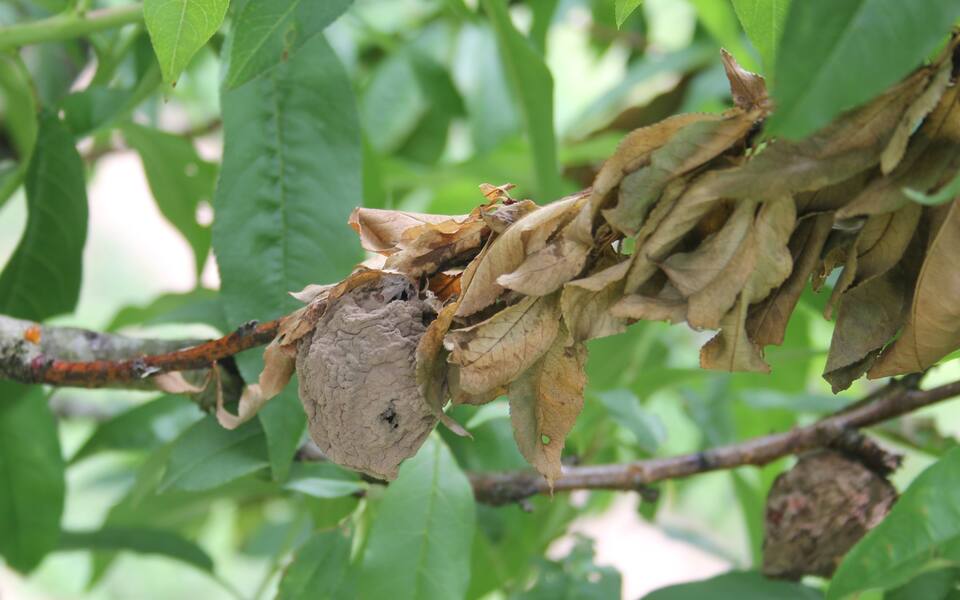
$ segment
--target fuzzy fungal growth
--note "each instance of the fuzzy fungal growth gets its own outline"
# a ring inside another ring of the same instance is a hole
[[[329,305],[312,334],[301,340],[296,361],[300,398],[306,412],[310,436],[331,461],[381,479],[394,480],[401,461],[415,454],[437,422],[421,395],[415,377],[415,349],[434,312],[418,296],[416,286],[406,277],[390,274],[373,285],[356,289],[338,298]]]

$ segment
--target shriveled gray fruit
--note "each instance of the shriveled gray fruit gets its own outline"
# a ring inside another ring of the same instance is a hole
[[[766,509],[763,567],[764,574],[775,578],[798,579],[806,575],[830,577],[849,549],[884,518],[897,498],[897,491],[885,478],[858,461],[832,449],[805,453],[793,468],[777,477],[768,495]]]
[[[299,380],[299,394],[306,413],[311,437],[329,459],[336,463],[382,479],[395,479],[400,462],[415,454],[437,422],[421,395],[415,377],[415,349],[433,312],[418,296],[415,284],[401,274],[386,274],[375,283],[356,289],[335,300],[327,309],[311,336],[302,340],[299,347],[296,366]]]

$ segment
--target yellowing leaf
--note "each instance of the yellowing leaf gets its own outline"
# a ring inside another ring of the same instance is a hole
[[[443,344],[450,351],[449,362],[459,367],[459,387],[468,394],[481,394],[507,384],[541,357],[552,344],[558,330],[560,313],[557,295],[542,297],[527,297],[516,304],[506,308],[484,321],[466,328],[450,331]]]
[[[885,350],[869,373],[869,377],[874,378],[924,370],[960,346],[960,271],[957,267],[957,261],[960,256],[960,201],[955,200],[949,207],[937,232],[929,246],[918,277],[906,324],[898,339]]]
[[[511,420],[518,448],[527,461],[543,475],[551,485],[562,475],[561,456],[565,440],[583,406],[583,392],[586,379],[584,368],[586,349],[581,343],[570,343],[566,333],[562,331],[545,355],[511,384],[508,391]]]

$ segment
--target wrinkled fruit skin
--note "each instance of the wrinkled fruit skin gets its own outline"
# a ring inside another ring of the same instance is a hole
[[[312,335],[304,339],[299,346],[296,368],[299,381],[299,395],[308,418],[308,429],[313,440],[331,461],[380,479],[393,480],[403,460],[414,455],[437,423],[420,394],[415,377],[415,349],[426,328],[424,315],[432,315],[425,303],[418,299],[414,284],[401,275],[387,275],[376,285],[355,290],[336,300],[319,321]]]
[[[798,579],[805,575],[830,577],[848,550],[886,516],[897,497],[896,489],[885,479],[859,462],[834,451],[818,451],[803,455],[794,467],[776,479],[768,496],[766,508],[763,573],[771,577]]]

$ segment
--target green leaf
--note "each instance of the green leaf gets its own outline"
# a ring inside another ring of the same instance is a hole
[[[189,399],[180,395],[165,395],[125,411],[98,425],[94,432],[73,456],[70,462],[74,463],[99,452],[115,450],[151,450],[176,437],[186,426],[199,419],[201,414]]]
[[[766,73],[771,74],[776,64],[777,52],[791,0],[732,0],[733,6],[737,16],[743,28],[753,45],[760,54]]]
[[[621,575],[614,567],[600,567],[594,564],[593,540],[580,534],[574,534],[574,546],[566,557],[559,562],[539,560],[539,577],[531,590],[511,595],[509,600],[605,600],[621,597],[622,591]]]
[[[360,597],[406,599],[444,599],[464,597],[470,577],[470,557],[475,525],[475,505],[471,486],[450,452],[437,435],[431,435],[414,458],[401,465],[398,478],[388,486],[372,524],[359,578]]]
[[[615,15],[617,27],[620,28],[627,19],[643,2],[643,0],[615,0]]]
[[[728,51],[732,54],[743,67],[751,71],[759,70],[754,54],[750,52],[742,40],[742,34],[736,13],[728,2],[720,0],[690,0],[697,11],[700,21],[711,35]],[[780,0],[765,0],[776,3]]]
[[[295,55],[305,43],[318,34],[346,10],[353,0],[272,0],[268,2],[253,0],[243,3],[234,18],[228,71],[224,83],[225,89],[233,89],[254,78]]]
[[[136,325],[147,326],[174,323],[205,323],[225,333],[229,328],[224,318],[219,293],[213,290],[199,288],[185,293],[172,293],[159,296],[149,303],[141,306],[127,306],[118,311],[106,329],[112,331]]]
[[[158,489],[161,493],[167,490],[199,491],[213,488],[262,469],[268,465],[263,431],[258,421],[250,421],[235,430],[223,429],[213,416],[208,416],[182,433],[172,444],[164,475]]]
[[[112,122],[123,109],[127,107],[131,97],[131,91],[109,88],[102,86],[92,85],[83,90],[70,94],[61,101],[65,124],[72,134],[78,138],[97,131],[107,124]]]
[[[346,470],[332,463],[296,463],[291,469],[290,477],[283,487],[288,490],[296,491],[312,497],[328,499],[352,495],[368,487],[355,473]]]
[[[267,448],[273,479],[281,482],[287,478],[292,460],[306,429],[306,418],[302,404],[299,399],[297,382],[295,377],[281,393],[260,410],[258,417],[266,436]]]
[[[338,530],[316,533],[298,550],[293,561],[286,570],[280,582],[277,596],[277,600],[311,600],[317,598],[341,598],[352,597],[353,593],[349,589],[353,584],[347,576],[350,565],[351,540]]]
[[[906,584],[884,594],[884,600],[913,600],[917,599],[930,600],[945,600],[951,592],[956,593],[956,586],[960,572],[955,568],[947,568],[924,573],[916,577]]]
[[[827,598],[838,599],[871,589],[889,589],[905,583],[921,573],[941,566],[960,562],[960,447],[950,451],[916,478],[894,506],[887,517],[857,543],[847,554],[834,575]]]
[[[37,137],[37,103],[33,91],[29,74],[20,58],[7,54],[0,54],[0,116],[10,137],[16,160],[14,164],[3,164],[0,159],[0,206],[2,206],[22,182]]]
[[[906,188],[903,190],[905,195],[913,201],[926,206],[935,206],[945,204],[952,201],[960,196],[960,172],[953,179],[939,190],[934,193],[929,195],[917,190]]]
[[[475,149],[481,154],[491,151],[505,139],[517,133],[520,127],[520,116],[514,103],[502,64],[497,55],[495,34],[485,23],[475,24],[465,24],[460,33],[458,61],[452,75],[464,99]]]
[[[149,528],[109,527],[91,531],[65,531],[61,533],[58,549],[63,551],[72,550],[95,550],[130,551],[142,554],[155,554],[176,559],[208,572],[213,572],[214,564],[209,555],[197,545],[175,533],[161,529]]]
[[[199,224],[197,217],[198,204],[212,202],[218,170],[217,164],[200,159],[193,145],[188,139],[128,122],[122,129],[125,141],[139,154],[152,192],[158,207],[163,215],[184,237],[193,249],[197,276],[201,273],[209,252],[211,235],[209,226]]]
[[[222,95],[225,143],[223,164],[215,198],[213,242],[222,280],[221,296],[228,323],[271,319],[301,306],[285,292],[297,291],[311,283],[339,281],[361,257],[358,243],[346,223],[351,209],[362,200],[361,143],[351,84],[338,60],[322,35],[317,35],[293,57],[257,79]],[[297,403],[295,386],[290,386],[275,400],[262,414],[274,478],[282,480],[304,429],[305,418]],[[256,381],[262,365],[260,350],[237,357],[245,381]]]
[[[514,27],[504,0],[483,0],[482,4],[492,23],[498,42],[500,57],[512,86],[514,93],[519,100],[533,157],[535,173],[538,187],[537,195],[545,202],[558,198],[563,194],[563,183],[560,177],[554,126],[553,80],[540,52]]]
[[[64,462],[62,458],[55,420],[48,406],[46,396],[39,386],[28,386],[0,379],[0,481],[4,482],[0,488],[0,554],[12,568],[25,573],[36,567],[47,553],[55,549],[60,531],[60,520],[63,509],[65,491]]]
[[[226,14],[229,0],[144,0],[144,20],[160,66],[164,81],[174,84],[193,56],[218,30]]]
[[[640,404],[640,400],[631,390],[618,389],[599,392],[596,395],[613,418],[622,426],[632,432],[640,449],[649,454],[653,454],[666,437],[666,430],[661,420],[655,415],[643,409]]]
[[[87,228],[87,203],[83,165],[72,138],[55,114],[45,111],[40,118],[36,147],[26,175],[28,218],[25,230],[13,255],[0,275],[0,313],[31,320],[40,320],[73,310],[79,296],[82,268],[82,258]]]
[[[954,0],[928,0],[924,2],[905,2],[901,0],[848,0],[843,2],[805,1],[791,3],[779,50],[774,77],[773,93],[777,108],[767,124],[768,134],[794,138],[802,137],[825,125],[842,111],[852,108],[870,99],[914,69],[941,43],[960,14],[960,4]]]
[[[774,598],[778,600],[816,600],[823,597],[821,593],[813,588],[797,583],[768,579],[756,572],[731,572],[705,580],[670,586],[656,590],[644,596],[642,600],[700,600],[707,597],[713,600],[768,600]]]

